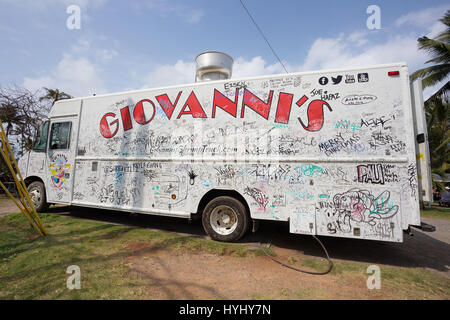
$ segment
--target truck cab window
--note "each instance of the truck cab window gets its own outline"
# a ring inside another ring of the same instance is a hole
[[[45,152],[47,144],[49,121],[47,121],[41,125],[37,134],[34,145],[33,146],[33,150],[39,152]]]
[[[51,149],[69,149],[70,142],[71,122],[61,122],[57,123],[52,123],[51,129],[50,148]]]

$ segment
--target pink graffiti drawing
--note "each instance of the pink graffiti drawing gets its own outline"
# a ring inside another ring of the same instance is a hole
[[[62,187],[62,186],[66,181],[65,176],[68,172],[70,168],[70,165],[65,155],[61,154],[57,154],[53,156],[53,160],[50,164],[49,167],[51,173],[51,177],[50,178],[53,186],[57,189],[63,188]]]
[[[344,193],[335,195],[333,200],[335,209],[341,221],[342,219],[345,225],[350,226],[350,221],[362,222],[367,223],[372,226],[376,225],[376,219],[385,219],[393,217],[398,211],[399,206],[390,204],[390,191],[383,191],[378,197],[373,196],[368,190],[361,190],[357,188],[353,188]]]

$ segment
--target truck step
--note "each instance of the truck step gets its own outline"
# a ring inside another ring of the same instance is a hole
[[[413,226],[413,227],[421,230],[425,232],[432,232],[436,231],[436,227],[432,225],[431,225],[423,222],[422,221],[420,226]]]

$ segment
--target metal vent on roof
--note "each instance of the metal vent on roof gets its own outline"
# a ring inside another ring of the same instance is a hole
[[[196,58],[196,82],[217,80],[230,79],[232,74],[233,60],[230,56],[224,53],[215,51],[210,51],[199,54]]]

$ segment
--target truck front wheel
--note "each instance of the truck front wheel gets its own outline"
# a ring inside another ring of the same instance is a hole
[[[41,212],[45,211],[49,208],[49,204],[47,203],[46,198],[45,187],[43,183],[39,181],[33,181],[28,187],[28,191],[32,202],[37,212]]]
[[[237,241],[243,236],[248,229],[250,219],[243,204],[237,199],[227,196],[220,196],[210,201],[205,208],[202,217],[202,222],[205,232],[214,240],[228,242]]]

